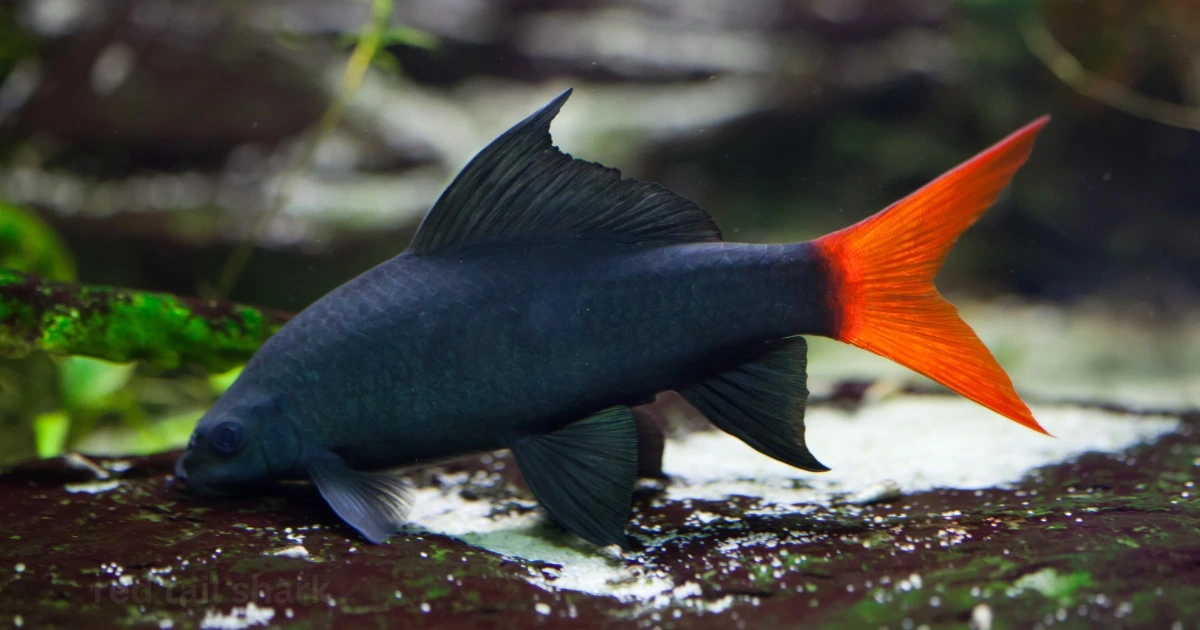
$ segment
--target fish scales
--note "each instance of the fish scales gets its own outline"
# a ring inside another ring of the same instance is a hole
[[[640,405],[658,393],[723,370],[750,344],[826,328],[824,312],[793,307],[820,293],[820,275],[808,245],[712,244],[650,248],[619,243],[590,242],[582,245],[554,243],[526,248],[497,247],[426,257],[399,255],[332,292],[298,315],[295,321],[266,343],[254,360],[277,368],[251,371],[233,387],[269,390],[302,379],[310,386],[282,409],[304,433],[314,433],[358,466],[375,469],[450,455],[502,448],[523,436],[550,432],[590,411],[618,404]],[[359,445],[363,433],[374,437],[367,449]]]

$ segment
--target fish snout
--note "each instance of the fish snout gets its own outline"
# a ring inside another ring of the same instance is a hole
[[[177,480],[186,484],[187,480],[187,472],[184,464],[188,454],[185,452],[176,462],[174,468],[174,475]]]
[[[183,485],[182,490],[193,496],[202,497],[212,497],[225,496],[228,491],[213,487],[202,471],[199,478],[193,477],[189,479],[188,464],[190,452],[185,452],[176,462],[174,468],[174,478]]]

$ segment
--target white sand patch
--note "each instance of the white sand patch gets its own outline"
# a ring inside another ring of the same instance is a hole
[[[308,558],[310,554],[304,545],[295,545],[292,546],[267,552],[264,555],[278,556],[296,558]]]
[[[252,602],[243,607],[234,607],[226,614],[214,609],[207,610],[199,626],[204,629],[240,630],[257,625],[268,625],[275,616],[275,608],[258,606]]]
[[[697,433],[668,441],[663,466],[669,476],[666,500],[721,500],[735,494],[763,499],[756,512],[806,512],[846,494],[861,497],[880,493],[879,486],[890,479],[904,494],[939,488],[986,488],[1016,482],[1037,467],[1063,462],[1089,451],[1115,452],[1176,430],[1178,421],[1168,417],[1147,417],[1096,410],[1049,406],[1033,408],[1034,414],[1056,438],[1046,437],[1012,423],[967,400],[936,396],[908,396],[865,407],[853,414],[824,408],[810,410],[807,420],[809,448],[832,472],[816,474],[798,470],[759,454],[736,439],[718,431]],[[666,573],[650,571],[609,549],[601,550],[582,542],[548,533],[541,511],[511,516],[488,517],[498,506],[486,500],[466,501],[453,491],[427,487],[416,492],[413,522],[417,527],[456,537],[501,555],[561,565],[556,577],[531,576],[530,581],[548,590],[564,589],[635,601],[654,607],[671,603],[689,605],[703,602],[679,601],[671,592],[679,587]]]
[[[81,493],[96,494],[110,491],[117,488],[121,485],[119,481],[114,480],[102,481],[67,484],[63,488],[70,493]]]
[[[825,408],[810,409],[806,417],[807,443],[818,459],[834,470],[826,473],[805,473],[755,452],[735,438],[719,432],[696,433],[668,443],[664,458],[664,471],[682,483],[672,483],[667,489],[670,497],[712,499],[740,493],[782,503],[825,502],[832,493],[863,493],[886,479],[896,482],[905,494],[942,487],[964,489],[987,488],[1018,481],[1034,468],[1062,462],[1089,451],[1114,452],[1176,430],[1177,420],[1167,417],[1150,417],[1071,407],[1040,406],[1032,408],[1036,418],[1056,437],[1041,436],[967,400],[938,396],[907,396],[847,413]]]
[[[530,576],[530,581],[549,590],[561,589],[600,594],[624,600],[648,599],[675,586],[665,575],[647,575],[640,566],[628,564],[612,549],[599,549],[585,542],[563,537],[552,538],[544,524],[545,516],[540,512],[490,518],[488,514],[498,506],[486,500],[467,501],[454,492],[447,494],[436,488],[424,488],[416,491],[414,511],[410,518],[415,526],[434,532],[454,536],[474,545],[508,557],[559,564],[563,569],[548,576]]]

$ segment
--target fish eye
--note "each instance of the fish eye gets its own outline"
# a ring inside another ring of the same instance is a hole
[[[242,423],[237,420],[227,420],[216,425],[209,433],[209,441],[217,451],[225,455],[231,455],[236,452],[242,447],[244,440],[244,431]]]

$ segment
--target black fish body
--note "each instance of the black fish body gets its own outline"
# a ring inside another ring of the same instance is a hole
[[[372,541],[385,540],[406,521],[410,490],[398,467],[470,453],[509,447],[533,493],[559,524],[595,543],[627,545],[624,529],[641,455],[662,445],[631,409],[673,389],[717,426],[771,457],[806,470],[826,471],[805,446],[806,333],[834,337],[894,359],[1027,426],[1041,430],[994,359],[932,286],[932,277],[953,240],[990,205],[1028,154],[1042,119],[888,209],[850,228],[808,243],[769,245],[726,243],[705,211],[657,185],[622,179],[616,171],[568,157],[550,144],[549,126],[569,91],[495,140],[464,169],[429,213],[408,250],[339,287],[297,315],[260,349],[237,380],[200,422],[176,472],[192,489],[227,491],[272,478],[310,478],[338,514]]]
[[[824,331],[823,312],[795,308],[796,303],[819,303],[818,271],[808,245],[688,244],[654,248],[606,241],[474,248],[428,256],[400,255],[359,276],[313,304],[264,345],[235,386],[277,392],[277,404],[305,436],[312,435],[356,467],[371,469],[394,467],[447,456],[508,447],[519,438],[551,432],[594,411],[615,405],[639,405],[664,392],[728,369],[757,345],[792,334]]]

